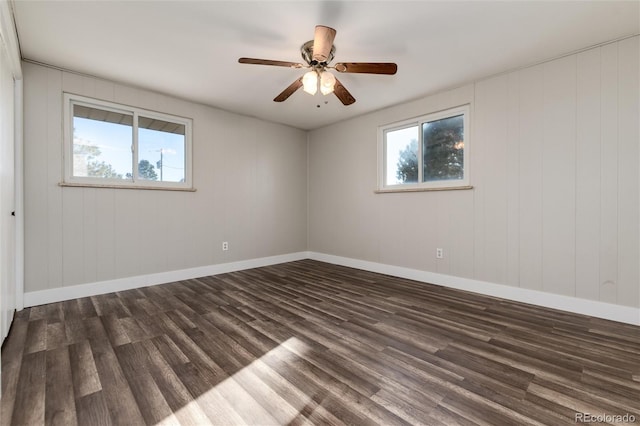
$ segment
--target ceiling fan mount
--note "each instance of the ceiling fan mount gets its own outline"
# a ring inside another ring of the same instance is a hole
[[[327,56],[327,59],[321,62],[313,59],[313,52],[314,40],[310,40],[303,44],[300,49],[303,60],[311,67],[325,67],[333,60],[335,53],[335,46],[332,45],[330,50]]]
[[[274,101],[281,102],[289,98],[294,92],[303,87],[304,91],[313,95],[320,89],[322,94],[334,93],[345,106],[352,104],[356,101],[352,95],[328,69],[334,70],[340,73],[358,73],[392,75],[397,72],[397,65],[393,63],[345,62],[338,63],[333,66],[329,65],[334,58],[336,49],[333,43],[336,33],[335,29],[317,24],[315,28],[314,39],[303,44],[300,49],[305,64],[283,61],[240,57],[238,63],[287,67],[297,69],[305,68],[311,70],[296,80],[276,97]]]

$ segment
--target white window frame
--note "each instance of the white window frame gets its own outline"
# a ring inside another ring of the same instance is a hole
[[[384,125],[378,127],[378,192],[426,191],[431,190],[462,189],[471,189],[469,176],[470,156],[470,105],[467,104],[409,119]],[[463,179],[457,179],[423,182],[423,139],[422,124],[460,115],[463,115],[464,137],[464,148]],[[387,161],[386,132],[400,130],[414,126],[418,126],[418,182],[386,185],[388,171],[386,167]]]
[[[64,144],[63,159],[64,175],[63,186],[82,186],[120,188],[145,189],[183,190],[193,190],[192,173],[192,119],[143,109],[64,92]],[[111,179],[105,178],[73,176],[73,105],[79,105],[126,114],[133,116],[132,135],[132,179]],[[138,120],[139,116],[171,122],[185,126],[185,167],[184,182],[152,181],[138,178]]]

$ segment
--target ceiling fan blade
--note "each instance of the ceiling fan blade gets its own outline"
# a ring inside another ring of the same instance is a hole
[[[329,57],[333,43],[336,34],[336,30],[332,28],[320,25],[316,25],[315,30],[313,49],[313,54],[312,59],[321,63],[326,62]]]
[[[275,102],[281,102],[285,101],[289,97],[303,85],[302,81],[302,77],[300,77],[300,78],[296,80],[289,86],[285,89],[275,98],[274,99]]]
[[[335,66],[336,71],[344,73],[358,73],[381,74],[392,75],[397,72],[397,65],[394,63],[337,63]]]
[[[336,78],[334,89],[334,93],[338,98],[345,106],[350,105],[356,102],[356,100],[346,88],[342,85],[340,81]]]
[[[303,68],[304,66],[303,64],[292,62],[271,60],[251,58],[246,58],[242,57],[244,58],[239,58],[238,62],[240,63],[247,64],[268,65],[285,67],[296,68]]]

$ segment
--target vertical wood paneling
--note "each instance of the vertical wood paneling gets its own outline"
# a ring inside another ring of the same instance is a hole
[[[344,151],[346,155],[339,164],[339,168],[335,169],[337,173],[336,180],[343,183],[343,187],[339,194],[347,214],[340,218],[341,228],[339,238],[344,249],[350,251],[356,251],[358,258],[369,260],[375,259],[380,242],[378,236],[368,231],[378,223],[376,215],[372,215],[368,207],[375,197],[372,191],[375,186],[375,167],[370,167],[376,163],[375,138],[375,125],[371,122],[363,131],[359,132],[355,139],[350,141],[346,144],[339,140],[334,142],[337,149]],[[361,141],[371,142],[372,149],[362,150]],[[355,238],[349,238],[342,232],[345,228],[353,231]],[[361,176],[365,179],[352,180],[343,178],[353,174]],[[333,172],[329,166],[329,173]],[[342,214],[339,210],[338,217]]]
[[[249,120],[243,118],[238,123],[241,129],[235,133],[232,143],[226,145],[225,156],[227,160],[225,168],[229,184],[233,186],[236,190],[227,194],[227,202],[222,206],[226,219],[227,239],[230,243],[230,250],[222,254],[226,261],[233,261],[245,258],[251,258],[255,252],[252,242],[252,238],[255,234],[255,202],[256,180],[255,167],[257,162],[255,145],[260,137],[254,125]]]
[[[474,250],[473,233],[474,235],[474,224],[471,218],[473,214],[473,196],[466,191],[453,191],[450,195],[448,202],[451,207],[450,240],[450,248],[447,256],[450,256],[450,274],[463,277],[473,277],[474,272],[473,268]]]
[[[83,267],[85,256],[84,250],[83,201],[83,194],[84,188],[70,188],[62,192],[63,213],[62,218],[62,255],[63,281],[64,285],[75,285],[84,283],[84,277],[85,271]]]
[[[544,134],[542,172],[543,184],[543,208],[542,212],[543,230],[543,289],[549,292],[568,295],[575,295],[575,182],[576,80],[576,56],[571,56],[544,64]]]
[[[31,291],[213,264],[221,262],[255,257],[257,239],[264,245],[259,255],[265,256],[306,250],[306,137],[304,132],[205,107],[143,90],[26,63],[27,75],[25,109],[25,119],[27,235],[26,240],[27,262],[27,291]],[[194,180],[197,193],[60,187],[62,173],[62,91],[74,93],[194,118]],[[261,166],[273,172],[270,195],[257,204],[257,162],[269,162]],[[255,146],[265,133],[272,156],[257,156]],[[230,242],[231,249],[223,258],[220,244],[224,239]],[[269,218],[269,223],[261,221],[262,216]],[[301,152],[305,162],[300,164]]]
[[[110,101],[114,101],[115,92],[115,84],[111,82],[103,80],[95,79],[95,94],[96,98],[103,100]]]
[[[577,80],[576,93],[577,97],[576,122],[576,210],[575,214],[576,232],[576,296],[597,301],[599,292],[600,222],[600,202],[601,198],[600,181],[600,146],[601,142],[600,119],[600,70],[601,64],[600,49],[595,49],[577,54]]]
[[[167,270],[167,242],[166,229],[165,225],[168,220],[167,212],[163,208],[163,203],[160,201],[164,194],[155,191],[139,191],[138,195],[140,199],[137,214],[146,219],[139,222],[139,249],[154,253],[154,256],[149,256],[139,257],[140,265],[140,274],[146,274]]]
[[[520,286],[519,265],[520,255],[519,229],[520,225],[519,206],[520,194],[519,187],[520,183],[519,166],[520,144],[519,119],[520,115],[520,94],[519,72],[509,73],[507,80],[507,109],[506,118],[507,126],[506,159],[507,163],[506,167],[507,173],[506,181],[507,195],[507,279],[506,284],[513,286]]]
[[[470,182],[473,187],[473,219],[474,227],[473,231],[474,251],[474,277],[485,276],[486,259],[485,244],[485,228],[484,224],[485,218],[485,195],[486,187],[485,183],[486,167],[482,166],[487,162],[485,148],[486,139],[484,136],[486,132],[487,118],[484,113],[487,100],[485,96],[481,96],[476,92],[479,90],[476,84],[474,98],[475,112],[471,118],[473,122],[473,136],[475,136],[472,149],[473,153],[470,157]]]
[[[365,175],[352,182],[335,181],[325,176],[339,164],[361,164],[371,146],[360,143],[358,153],[352,149],[367,133],[369,127],[441,109],[454,91],[446,92],[311,132],[309,152],[310,206],[309,227],[310,249],[364,260],[364,246],[372,245],[362,235],[376,235],[379,248],[377,261],[397,265],[417,264],[419,269],[466,277],[457,244],[462,244],[471,255],[471,276],[476,279],[596,300],[638,306],[639,213],[638,166],[638,36],[511,73],[474,83],[473,139],[471,165],[473,191],[464,198],[418,194],[377,195],[372,202],[360,194]],[[415,206],[421,213],[418,226],[419,233],[435,240],[415,239],[399,222],[408,220],[398,212]],[[443,247],[451,260],[434,262],[431,253],[437,247]],[[361,211],[367,211],[366,217],[381,217],[375,226],[362,219]],[[463,220],[467,235],[459,234],[456,225]],[[423,259],[414,256],[416,252],[426,253]]]
[[[165,207],[166,211],[166,222],[163,227],[163,231],[166,235],[167,270],[175,270],[184,269],[187,264],[187,257],[188,253],[183,248],[187,241],[187,237],[184,231],[186,227],[184,223],[184,219],[188,210],[188,203],[185,202],[185,198],[189,200],[193,198],[193,194],[187,194],[186,198],[185,194],[177,193],[167,194],[169,201]],[[204,237],[210,239],[212,246],[215,241],[219,241],[219,239],[208,236],[209,229],[204,227],[203,232],[207,233]],[[213,258],[208,261],[213,263]]]
[[[422,247],[422,250],[412,250],[412,256],[416,256],[417,251],[420,263],[431,270],[438,270],[438,264],[440,260],[436,258],[436,249],[441,242],[438,239],[436,224],[438,220],[439,201],[438,197],[432,197],[431,194],[423,194],[417,202],[417,211],[409,212],[409,218],[399,218],[403,222],[402,226],[407,230],[402,234],[396,234],[396,239],[383,238],[384,243],[380,244],[381,253],[385,248],[387,252],[393,251],[393,255],[398,259],[396,264],[401,264],[401,259],[403,255],[407,251],[406,247]],[[385,216],[382,221],[381,229],[391,228],[390,223],[392,223],[389,216]],[[387,205],[386,209],[399,211],[397,203],[394,203]],[[419,230],[416,232],[412,229],[411,221],[415,219]],[[450,247],[442,247],[445,251],[445,256],[449,256],[451,253]],[[394,241],[394,247],[387,247],[387,241]],[[415,244],[409,246],[414,240]],[[423,208],[427,204],[429,208]],[[410,234],[413,236],[406,236]]]
[[[93,188],[85,188],[83,192],[82,210],[83,216],[82,221],[83,231],[82,229],[83,241],[82,245],[84,258],[83,265],[84,270],[82,282],[89,283],[97,281],[97,265],[98,247],[100,243],[97,237],[98,230],[95,206],[96,200],[99,196],[99,189]]]
[[[298,166],[301,152],[306,161],[306,137],[304,132],[179,100],[166,96],[94,78],[64,72],[26,63],[25,143],[27,227],[26,248],[26,291],[33,291],[206,265],[254,257],[256,239],[264,240],[263,256],[306,250],[306,238],[300,238],[300,224],[306,225],[306,190],[306,164]],[[175,192],[59,187],[63,174],[62,95],[63,91],[194,118],[194,182],[198,192]],[[268,161],[266,167],[274,170],[271,195],[256,203],[256,169],[258,161]],[[295,150],[282,149],[264,159],[255,155],[255,145],[265,133],[270,145],[295,146]],[[232,247],[226,258],[221,257],[222,235]],[[271,214],[270,223],[260,222],[261,212]],[[288,205],[296,205],[296,209],[282,210]],[[237,187],[235,177],[244,182]],[[270,228],[261,233],[263,226]]]
[[[200,135],[200,139],[209,140],[210,135],[220,133],[218,143],[204,143],[194,147],[194,170],[199,170],[198,192],[203,191],[199,197],[194,197],[193,194],[181,197],[182,217],[194,225],[181,231],[179,238],[185,238],[185,242],[193,248],[186,256],[182,255],[182,260],[186,267],[202,264],[218,263],[224,261],[223,253],[228,253],[221,250],[221,241],[229,241],[229,230],[224,211],[224,206],[227,200],[229,184],[229,177],[224,166],[229,161],[225,154],[227,144],[240,143],[237,134],[232,131],[236,128],[238,117],[232,114],[216,115],[206,114],[204,110],[201,118],[194,122],[194,136]],[[198,209],[209,212],[208,216],[197,213]],[[192,256],[192,252],[198,252],[198,256]],[[233,239],[230,244],[235,245]]]
[[[486,256],[484,248],[485,238],[484,211],[486,185],[484,184],[486,172],[485,165],[487,162],[484,145],[486,141],[483,135],[486,133],[487,119],[484,113],[487,100],[485,96],[481,96],[478,92],[480,90],[476,84],[474,97],[475,113],[471,119],[473,120],[473,134],[475,143],[473,149],[474,153],[470,157],[471,163],[469,169],[470,181],[473,186],[473,273],[474,277],[478,277],[485,276]]]
[[[440,247],[444,249],[443,258],[436,260],[436,272],[446,274],[450,274],[451,266],[451,238],[450,229],[453,225],[448,202],[451,194],[445,191],[432,194],[437,202],[436,239],[436,247]],[[430,252],[435,254],[435,250]]]
[[[47,162],[45,170],[47,171],[47,203],[46,207],[47,217],[47,261],[48,265],[47,288],[53,288],[64,285],[63,266],[63,251],[60,243],[62,238],[63,218],[62,210],[63,206],[62,193],[57,185],[62,179],[62,148],[58,142],[62,136],[62,116],[60,108],[62,100],[61,90],[62,84],[62,73],[56,70],[47,70],[47,89],[46,134],[45,139],[40,141],[38,145],[42,151],[47,153]],[[25,122],[29,120],[25,116]]]
[[[135,106],[140,105],[141,107],[145,107],[139,102],[144,100],[144,92],[139,89],[129,86],[124,86],[117,84],[114,87],[114,97],[113,101],[121,104]]]
[[[415,268],[426,264],[433,270],[437,270],[437,264],[442,261],[435,259],[435,250],[438,245],[438,237],[436,233],[436,229],[433,225],[438,219],[436,197],[432,197],[433,194],[422,194],[418,197],[407,197],[402,194],[388,194],[395,199],[394,203],[386,205],[380,211],[380,219],[381,223],[379,237],[384,243],[380,245],[379,256],[385,263]],[[405,247],[415,247],[422,246],[422,250],[406,250]],[[426,202],[432,207],[428,209],[421,208]],[[448,247],[444,250],[448,251]]]
[[[272,244],[277,247],[281,246],[278,235],[284,230],[278,228],[282,225],[277,219],[279,216],[283,216],[287,214],[283,209],[288,203],[284,204],[280,207],[270,205],[269,200],[277,189],[275,185],[279,179],[275,179],[280,169],[288,167],[280,161],[282,158],[281,148],[274,139],[278,136],[274,134],[266,134],[261,139],[261,143],[255,145],[255,156],[256,160],[255,177],[256,192],[255,195],[255,206],[256,210],[262,211],[261,219],[266,226],[257,230],[257,239],[254,244],[256,257],[263,257],[264,253],[269,251],[268,244]],[[296,167],[292,163],[291,167]]]
[[[116,237],[115,216],[115,189],[101,189],[97,191],[93,206],[85,205],[85,208],[91,208],[94,212],[95,217],[96,253],[96,281],[102,281],[115,278],[115,260],[116,256],[115,241]]]
[[[543,129],[542,125],[544,116],[543,95],[544,82],[543,75],[543,66],[539,65],[520,71],[520,101],[519,105],[520,117],[519,127],[520,131],[519,168],[520,173],[519,186],[519,209],[520,213],[519,256],[520,285],[524,288],[542,290],[542,167],[543,145]]]
[[[483,227],[483,243],[478,242],[481,249],[476,251],[476,256],[483,256],[483,266],[476,271],[476,277],[481,280],[502,284],[506,283],[507,245],[507,176],[508,80],[507,75],[502,75],[476,84],[476,93],[477,115],[481,116],[482,125],[480,138],[483,144],[478,149],[473,151],[474,156],[481,150],[483,162],[481,166],[483,175],[483,198],[477,199],[476,213],[481,215],[482,221],[477,220],[476,224]],[[482,166],[491,161],[494,167]]]
[[[55,245],[56,256],[50,252],[50,261],[55,264],[61,264],[62,270],[61,285],[66,286],[81,284],[87,282],[84,277],[87,272],[85,268],[84,219],[85,219],[84,198],[85,188],[61,188],[56,185],[63,180],[62,158],[63,148],[62,122],[64,114],[62,108],[62,91],[74,93],[84,93],[88,89],[93,93],[93,85],[87,82],[87,78],[80,75],[56,71],[60,80],[60,86],[49,86],[55,103],[51,106],[52,114],[48,116],[51,126],[57,126],[58,132],[49,131],[49,143],[50,151],[54,150],[58,155],[57,161],[50,161],[50,168],[53,173],[57,174],[55,182],[50,182],[54,185],[50,191],[50,196],[56,200],[60,199],[61,204],[51,206],[51,213],[61,222],[61,226],[51,226],[50,231],[57,233],[50,238],[51,245]]]
[[[290,142],[288,135],[289,131],[273,125],[260,137],[260,143],[255,145],[256,167],[256,178],[255,211],[260,212],[260,220],[264,225],[256,228],[256,240],[253,244],[255,248],[256,257],[262,257],[275,250],[279,253],[286,253],[289,242],[287,237],[289,229],[301,238],[301,243],[306,246],[306,221],[300,222],[295,219],[306,207],[306,185],[302,186],[297,182],[291,182],[286,177],[293,172],[300,175],[306,175],[306,150],[298,144]],[[287,193],[292,195],[285,198],[277,205],[271,201],[279,193]],[[305,201],[302,205],[301,200]]]
[[[139,203],[138,190],[115,190],[115,224],[114,228],[117,230],[115,240],[115,278],[139,275],[140,267],[140,262],[139,258],[141,253],[145,253],[144,243],[140,240],[138,207]]]
[[[226,218],[222,207],[226,201],[221,198],[221,194],[225,194],[225,189],[228,185],[224,164],[228,161],[225,156],[226,144],[202,144],[194,148],[194,170],[200,170],[199,176],[201,180],[194,182],[204,199],[198,202],[197,206],[208,211],[216,210],[219,214],[212,214],[205,218],[208,225],[200,229],[200,235],[205,239],[198,242],[202,255],[210,263],[217,263],[222,261],[221,242],[227,239]],[[233,140],[233,134],[230,128],[235,127],[238,117],[230,115],[215,116],[206,121],[204,116],[195,116],[194,121],[194,138],[199,134],[204,138],[219,131],[222,139],[228,141]],[[197,217],[191,207],[191,201],[183,211],[180,217],[193,222]],[[183,238],[187,241],[192,240],[195,236],[194,230],[185,227],[184,231],[174,236],[175,239]],[[175,259],[186,266],[202,258],[194,260],[183,254]],[[176,228],[183,224],[175,224]],[[207,229],[203,234],[202,229]]]
[[[618,291],[616,303],[621,305],[640,306],[640,278],[639,274],[640,254],[639,242],[640,226],[640,190],[639,185],[640,175],[638,162],[640,147],[640,111],[639,107],[640,91],[638,78],[640,74],[639,63],[640,48],[639,37],[619,41],[618,70],[619,81],[618,90],[618,118],[619,134],[618,167],[618,190],[619,196],[618,225]]]
[[[601,105],[600,109],[601,119],[600,173],[601,179],[600,228],[600,240],[599,244],[600,254],[599,299],[604,302],[616,303],[617,297],[618,263],[618,103],[618,44],[615,43],[601,47]]]
[[[25,291],[46,289],[48,284],[48,229],[47,206],[48,193],[47,174],[47,154],[41,143],[24,143],[24,156],[26,160],[24,164],[25,205],[25,242],[30,242],[25,245]],[[25,64],[24,70],[25,76],[32,83],[24,85],[24,108],[34,115],[44,117],[47,113],[47,104],[46,100],[47,86],[46,69]],[[46,121],[36,120],[29,125],[25,125],[23,136],[25,141],[46,141]],[[41,266],[37,268],[28,266],[32,264]]]

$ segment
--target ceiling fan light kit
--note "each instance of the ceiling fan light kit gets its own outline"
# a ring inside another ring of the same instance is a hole
[[[320,89],[322,94],[327,95],[333,93],[336,81],[336,79],[334,75],[327,71],[322,71],[320,74]]]
[[[315,95],[317,92],[318,83],[317,74],[315,70],[314,71],[310,71],[305,74],[304,75],[302,80],[303,84],[303,91],[311,95]]]
[[[324,96],[333,92],[345,106],[355,103],[355,99],[333,74],[326,70],[331,68],[340,73],[358,73],[392,75],[397,72],[397,65],[393,63],[338,63],[333,66],[328,66],[335,56],[335,48],[333,44],[336,34],[336,29],[320,25],[315,26],[314,39],[304,43],[301,47],[301,55],[306,64],[283,61],[249,58],[239,58],[239,63],[287,67],[297,69],[306,68],[311,70],[296,80],[275,98],[274,102],[283,102],[302,86],[303,91],[311,95],[315,95],[319,89]]]
[[[323,95],[327,95],[333,93],[336,81],[336,79],[334,75],[327,71],[320,71],[315,70],[305,73],[302,79],[303,87],[303,91],[311,95],[315,95],[320,87],[320,91]]]

